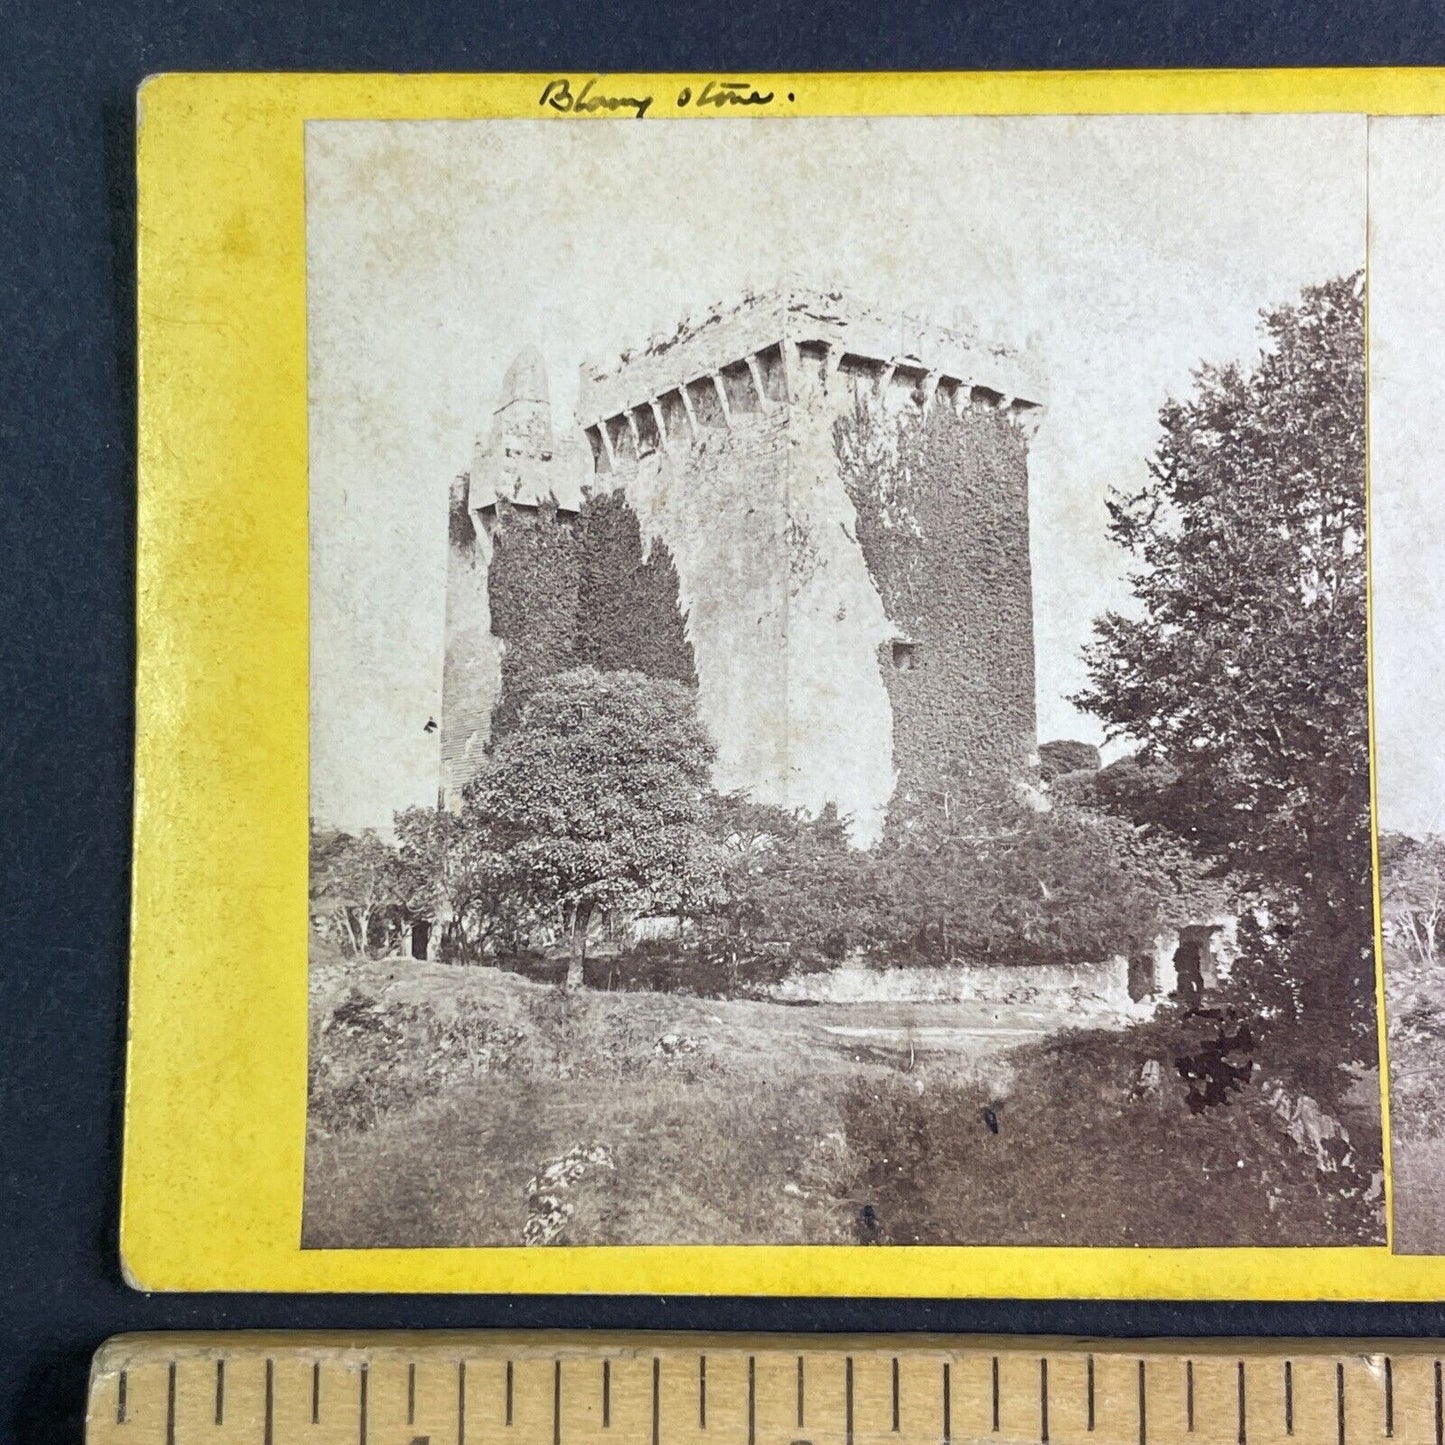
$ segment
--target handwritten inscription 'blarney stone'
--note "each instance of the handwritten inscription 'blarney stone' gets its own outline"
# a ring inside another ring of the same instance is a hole
[[[654,95],[629,95],[609,93],[601,88],[601,77],[593,76],[577,87],[570,78],[561,77],[548,80],[537,103],[560,113],[582,115],[605,113],[629,112],[636,118],[644,118],[654,101]],[[739,106],[766,106],[774,101],[774,91],[761,92],[751,82],[731,80],[723,81],[707,80],[697,91],[686,85],[676,94],[677,107],[722,109]]]

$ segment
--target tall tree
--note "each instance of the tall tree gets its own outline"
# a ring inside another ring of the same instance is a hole
[[[1298,302],[1263,312],[1264,349],[1253,367],[1204,366],[1188,399],[1168,402],[1160,414],[1162,435],[1142,489],[1109,500],[1110,534],[1140,565],[1129,576],[1138,612],[1104,614],[1085,653],[1091,683],[1074,701],[1105,719],[1110,735],[1137,742],[1142,762],[1166,764],[1212,815],[1198,831],[1235,868],[1268,884],[1291,912],[1291,958],[1301,1005],[1320,1024],[1368,1016],[1371,932],[1366,646],[1365,395],[1362,276],[1357,274],[1306,289]]]
[[[495,742],[487,763],[467,790],[466,825],[486,837],[531,897],[562,910],[571,945],[567,982],[570,988],[581,984],[587,930],[596,909],[687,907],[682,895],[695,873],[688,860],[707,845],[701,826],[714,749],[696,713],[692,693],[680,684],[628,671],[600,673],[589,667],[558,673],[537,684],[514,727]]]

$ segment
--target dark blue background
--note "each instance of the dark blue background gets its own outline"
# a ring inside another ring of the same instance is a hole
[[[1093,1333],[1437,1333],[1442,1309],[649,1299],[138,1296],[120,1282],[116,1235],[131,783],[134,541],[133,94],[146,73],[175,69],[610,70],[1045,68],[1445,63],[1445,13],[1433,4],[1258,0],[1049,0],[1033,5],[923,1],[887,7],[852,1],[789,7],[772,0],[693,0],[688,6],[644,1],[359,0],[310,6],[299,0],[117,4],[0,0],[0,488],[0,870],[0,1130],[0,1439],[79,1441],[88,1357],[108,1333],[151,1328],[516,1326],[1011,1330]]]

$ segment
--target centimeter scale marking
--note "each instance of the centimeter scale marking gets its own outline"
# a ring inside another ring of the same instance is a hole
[[[92,1371],[86,1434],[91,1445],[599,1445],[1132,1445],[1368,1445],[1445,1445],[1444,1343],[1428,1341],[1096,1341],[915,1336],[843,1337],[418,1333],[410,1335],[138,1335],[113,1339],[98,1353]]]

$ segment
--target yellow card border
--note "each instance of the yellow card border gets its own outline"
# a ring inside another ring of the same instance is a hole
[[[1445,1297],[1445,1260],[1391,1256],[1387,1248],[1204,1249],[792,1246],[301,1250],[307,1044],[308,564],[307,376],[303,132],[305,120],[549,118],[572,125],[592,119],[543,109],[538,98],[551,75],[161,75],[145,82],[138,98],[139,505],[136,777],[130,1006],[121,1240],[127,1278],[140,1289],[209,1290],[557,1292],[957,1297],[1433,1300]],[[1445,70],[1374,70],[733,75],[779,97],[765,114],[844,115],[1345,112],[1385,115],[1445,113]],[[719,124],[760,111],[678,109],[676,95],[710,76],[607,76],[609,89],[658,97],[642,124],[684,117]]]

